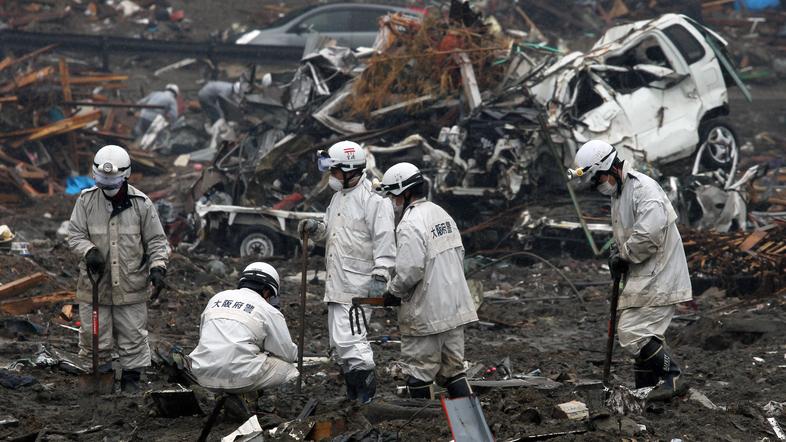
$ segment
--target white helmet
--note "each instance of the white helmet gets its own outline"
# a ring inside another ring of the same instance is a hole
[[[97,185],[100,189],[110,190],[119,188],[130,175],[131,160],[126,150],[120,146],[114,145],[108,145],[101,148],[96,154],[94,158],[92,171]]]
[[[333,168],[339,168],[345,172],[364,169],[366,165],[366,154],[362,147],[357,143],[350,141],[342,141],[333,145],[326,151],[317,151],[319,170],[323,172]]]
[[[395,196],[399,196],[406,190],[414,186],[424,182],[422,175],[418,167],[410,163],[404,162],[393,165],[384,174],[381,183],[381,187],[384,192]]]
[[[175,84],[168,84],[165,86],[165,90],[167,90],[172,91],[177,97],[179,94],[179,87]]]
[[[591,140],[581,146],[576,155],[575,160],[578,167],[575,172],[575,176],[580,178],[581,182],[586,183],[592,180],[598,172],[605,172],[610,170],[617,156],[617,152],[615,148],[606,142],[599,140]]]
[[[239,284],[246,282],[251,282],[257,285],[267,286],[273,292],[273,296],[277,297],[279,292],[280,279],[276,270],[269,264],[262,262],[255,262],[248,265],[241,274]]]

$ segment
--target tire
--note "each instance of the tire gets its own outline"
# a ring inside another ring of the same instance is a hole
[[[705,121],[699,125],[699,150],[706,141],[707,146],[702,154],[701,164],[709,170],[715,170],[719,169],[730,170],[735,156],[739,159],[739,146],[736,133],[729,121],[722,118],[716,118]]]
[[[269,229],[258,227],[243,231],[238,237],[237,246],[236,250],[241,257],[264,258],[268,258],[274,256],[281,256],[284,250],[281,238],[279,234]]]

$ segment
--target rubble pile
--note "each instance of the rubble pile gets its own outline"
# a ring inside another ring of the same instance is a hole
[[[52,195],[66,192],[73,194],[90,185],[90,179],[77,177],[89,172],[90,160],[99,146],[111,143],[126,143],[131,140],[127,110],[138,106],[120,101],[120,92],[125,86],[128,75],[98,72],[95,68],[79,63],[69,63],[66,57],[55,58],[48,53],[56,46],[52,45],[17,57],[8,56],[0,62],[0,89],[3,94],[0,106],[0,192],[3,204],[17,204],[34,199],[42,195]],[[144,151],[132,150],[139,172],[158,172],[162,171],[160,161]]]
[[[776,222],[764,228],[750,232],[719,233],[712,231],[689,231],[683,233],[683,241],[692,277],[698,279],[709,278],[713,280],[713,284],[727,289],[735,293],[748,293],[757,292],[769,294],[783,290],[786,286],[786,222]]]

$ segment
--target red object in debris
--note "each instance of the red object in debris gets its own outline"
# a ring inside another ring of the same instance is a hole
[[[304,200],[304,196],[300,193],[296,192],[285,197],[280,201],[273,206],[272,209],[283,210],[289,210],[293,208],[300,202]]]
[[[202,171],[203,167],[204,166],[200,163],[194,163],[193,168],[196,172]]]
[[[173,10],[170,14],[170,20],[173,22],[178,22],[184,19],[185,15],[185,14],[184,10]]]
[[[80,327],[81,325],[81,321],[78,320],[74,322],[74,324],[76,327]]]

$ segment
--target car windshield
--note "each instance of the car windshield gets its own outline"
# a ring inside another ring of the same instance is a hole
[[[288,23],[299,16],[320,6],[322,6],[318,4],[314,4],[293,10],[287,13],[283,16],[277,19],[263,28],[261,29],[266,29],[278,27],[284,25]]]

